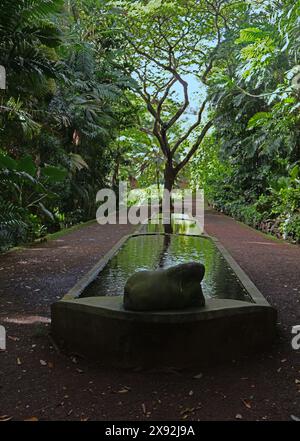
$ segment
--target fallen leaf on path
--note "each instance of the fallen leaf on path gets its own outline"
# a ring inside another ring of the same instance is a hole
[[[13,418],[12,417],[7,415],[3,415],[1,416],[0,417],[0,421],[9,421]]]
[[[243,418],[241,414],[236,414],[235,418],[238,419],[243,419]]]
[[[246,400],[242,399],[242,401],[246,408],[251,409],[251,404],[249,400]]]
[[[190,390],[188,395],[191,396],[193,396],[194,392],[193,390]]]
[[[22,363],[20,358],[18,356],[17,361],[17,365],[21,365]]]
[[[192,377],[195,379],[200,379],[204,376],[202,375],[204,374],[200,373]]]
[[[146,415],[147,411],[146,412],[146,407],[144,403],[142,403],[142,409],[144,414]]]
[[[300,421],[300,418],[295,416],[296,415],[290,415],[291,419],[294,421]]]
[[[125,387],[117,391],[118,394],[122,394],[127,393],[130,391],[130,388]]]
[[[295,379],[295,384],[300,384],[300,380],[299,379]]]
[[[9,339],[16,342],[16,341],[20,341],[20,338],[13,336],[8,336],[8,340]]]
[[[193,413],[195,410],[194,406],[193,408],[186,408],[179,413],[182,415],[184,415],[189,413]]]

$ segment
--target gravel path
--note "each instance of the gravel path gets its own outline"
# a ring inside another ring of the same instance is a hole
[[[134,229],[129,226],[89,225],[55,240],[20,251],[0,256],[0,323],[6,326],[8,336],[7,351],[0,354],[0,416],[7,415],[15,420],[36,418],[40,420],[213,420],[290,420],[300,416],[300,354],[291,348],[291,327],[300,323],[300,247],[287,244],[269,238],[225,216],[209,211],[206,215],[206,231],[220,240],[279,313],[279,333],[277,341],[267,353],[202,370],[178,371],[124,371],[105,368],[74,357],[68,357],[57,352],[48,336],[51,303],[58,299],[75,284],[77,280],[123,236]]]

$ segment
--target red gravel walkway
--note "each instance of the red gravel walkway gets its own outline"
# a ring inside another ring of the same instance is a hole
[[[255,420],[289,420],[294,417],[300,417],[300,373],[299,352],[293,351],[290,344],[292,326],[300,323],[300,248],[271,239],[227,217],[210,211],[206,216],[206,229],[208,233],[217,236],[267,298],[279,311],[279,336],[275,345],[268,353],[203,370],[201,378],[194,378],[200,371],[168,372],[135,372],[108,369],[57,353],[48,337],[50,305],[59,298],[121,237],[131,231],[133,227],[91,225],[69,234],[57,240],[22,251],[9,253],[0,257],[0,324],[5,324],[8,334],[8,347],[6,352],[0,354],[0,421],[2,415],[10,415],[15,421],[34,417],[40,420],[76,420],[80,419],[117,420],[151,419],[155,420],[230,420],[234,419]]]

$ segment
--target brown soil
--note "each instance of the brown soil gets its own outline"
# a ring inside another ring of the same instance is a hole
[[[7,351],[0,354],[0,421],[4,414],[15,420],[35,418],[42,420],[236,420],[290,420],[300,416],[300,374],[299,351],[294,351],[291,346],[291,327],[300,323],[300,247],[276,241],[237,222],[228,217],[209,211],[206,215],[206,231],[220,240],[279,313],[279,335],[273,347],[266,353],[210,368],[187,371],[145,371],[139,372],[108,369],[81,359],[59,353],[48,335],[51,303],[61,298],[92,265],[107,252],[118,239],[132,231],[132,226],[90,225],[55,240],[20,251],[9,253],[0,257],[0,324],[5,325],[8,334]],[[201,373],[201,378],[193,377]]]

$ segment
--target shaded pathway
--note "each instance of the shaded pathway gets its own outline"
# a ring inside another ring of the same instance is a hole
[[[137,372],[108,369],[57,353],[48,337],[50,305],[59,298],[121,237],[131,231],[132,227],[91,225],[53,241],[23,251],[10,253],[0,257],[0,324],[9,316],[10,322],[6,323],[8,334],[8,350],[0,355],[0,415],[9,415],[16,419],[36,418],[49,420],[65,419],[113,419],[212,420],[241,418],[247,420],[291,419],[291,415],[300,417],[300,371],[299,354],[290,348],[290,327],[300,323],[300,248],[279,242],[210,210],[206,215],[206,232],[218,237],[267,298],[279,311],[280,335],[276,344],[268,353],[208,369],[193,371]]]
[[[214,211],[207,211],[205,218],[205,229],[208,234],[216,236],[227,249],[256,285],[271,304],[278,309],[280,319],[284,328],[290,333],[290,327],[300,323],[300,247],[275,239],[257,231],[241,223],[235,221],[231,218],[220,214]]]

